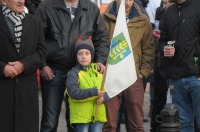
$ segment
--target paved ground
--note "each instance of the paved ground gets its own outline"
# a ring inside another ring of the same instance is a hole
[[[150,102],[149,104],[149,92],[147,91],[149,91],[148,89],[145,93],[144,107],[144,111],[145,119],[146,117],[149,121],[149,122],[145,123],[144,124],[144,128],[145,132],[149,132],[150,126],[150,121],[149,117],[148,116]],[[65,118],[65,108],[64,103],[63,103],[60,116],[59,120],[59,124],[58,127],[57,132],[67,132]],[[40,110],[40,118],[41,116],[41,110],[42,100],[40,95],[40,91],[39,94],[39,100],[40,108],[39,106]],[[121,132],[126,132],[125,127],[122,123],[121,128]]]

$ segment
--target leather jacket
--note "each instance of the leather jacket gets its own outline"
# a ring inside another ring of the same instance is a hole
[[[96,4],[95,4],[89,0],[79,0],[78,9],[77,7],[76,16],[72,22],[70,15],[70,11],[66,7],[64,0],[47,0],[39,5],[36,15],[40,17],[43,22],[46,42],[48,49],[47,65],[55,68],[64,69],[68,71],[76,64],[74,52],[74,47],[76,40],[79,36],[92,36],[92,40],[94,44],[95,52],[94,62],[99,62],[105,64],[109,50],[109,44],[106,30],[103,23],[101,18],[99,9]]]

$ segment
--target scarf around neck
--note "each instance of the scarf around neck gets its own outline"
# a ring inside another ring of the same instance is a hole
[[[21,39],[22,35],[22,31],[23,27],[22,22],[25,17],[25,12],[20,13],[16,13],[12,11],[7,7],[3,5],[2,4],[2,9],[3,15],[9,18],[15,25],[14,29],[15,39],[16,37],[15,46],[16,47],[18,54],[20,50]]]

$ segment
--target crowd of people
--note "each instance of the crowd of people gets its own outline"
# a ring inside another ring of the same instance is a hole
[[[150,82],[150,100],[151,132],[160,132],[160,123],[156,121],[157,115],[160,115],[161,111],[166,103],[167,95],[167,91],[170,90],[173,103],[179,112],[180,132],[198,132],[200,127],[200,49],[200,4],[200,0],[113,0],[108,6],[104,13],[100,14],[98,6],[90,0],[0,0],[0,78],[0,132],[56,132],[62,103],[65,99],[67,132],[119,132],[120,113],[125,112],[126,132],[144,132],[143,122],[145,121],[143,111],[144,93],[147,82]],[[101,87],[104,73],[106,72],[106,64],[109,53],[111,40],[112,40],[120,5],[123,1],[125,6],[126,21],[131,43],[134,58],[137,77],[136,81],[126,89],[117,95],[111,98],[107,94],[105,89]],[[40,69],[42,101],[42,112],[41,123],[39,123],[38,84],[37,75]],[[169,45],[169,42],[174,43]]]

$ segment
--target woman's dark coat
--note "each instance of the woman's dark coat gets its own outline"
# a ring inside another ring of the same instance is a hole
[[[15,40],[12,34],[2,13],[1,5],[0,7],[0,132],[39,132],[39,117],[38,100],[38,96],[37,79],[36,70],[40,67],[45,63],[46,55],[46,47],[43,35],[42,26],[41,22],[35,17],[31,15],[26,14],[26,15],[23,21],[23,28],[21,45],[20,49],[20,53],[18,54],[15,47]],[[14,61],[19,61],[24,64],[25,70],[24,72],[16,77],[12,78],[4,76],[3,71],[4,68],[8,62],[12,62]]]

